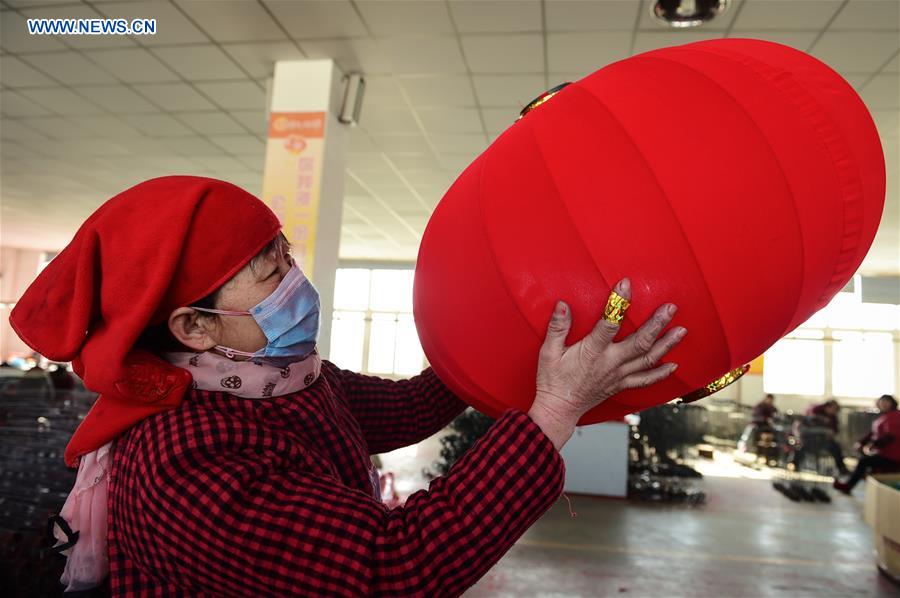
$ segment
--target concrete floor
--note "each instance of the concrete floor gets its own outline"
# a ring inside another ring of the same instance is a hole
[[[761,473],[733,463],[729,455],[705,465],[706,478],[694,483],[707,494],[707,504],[697,507],[643,503],[619,499],[570,496],[577,518],[571,518],[565,499],[561,499],[480,582],[466,593],[466,598],[547,596],[752,597],[900,596],[900,589],[878,573],[874,563],[872,533],[862,520],[863,483],[852,497],[832,493],[832,504],[794,503],[772,489],[770,480],[760,479]],[[426,484],[419,471],[436,457],[440,446],[435,438],[384,457],[385,470],[395,471],[404,496]]]
[[[834,496],[832,504],[793,503],[774,491],[767,480],[708,478],[700,483],[708,497],[705,507],[669,506],[578,496],[572,498],[577,518],[571,518],[564,499],[558,502],[476,586],[466,593],[467,598],[507,596],[638,596],[646,597],[761,596],[900,596],[900,589],[878,573],[873,560],[872,532],[862,521],[860,496]]]

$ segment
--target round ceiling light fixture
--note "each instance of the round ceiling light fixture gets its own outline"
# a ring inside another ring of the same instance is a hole
[[[725,13],[731,4],[731,0],[656,0],[650,7],[651,13],[655,19],[669,26],[680,28],[697,27]]]

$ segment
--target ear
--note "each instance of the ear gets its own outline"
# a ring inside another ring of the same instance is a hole
[[[181,307],[174,310],[170,315],[168,321],[168,327],[175,339],[185,346],[196,351],[206,351],[219,344],[210,334],[210,326],[206,323],[207,318],[201,318],[196,310],[185,307]]]

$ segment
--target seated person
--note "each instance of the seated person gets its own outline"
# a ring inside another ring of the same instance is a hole
[[[881,416],[873,422],[872,431],[857,444],[863,454],[850,478],[845,483],[835,479],[834,486],[837,490],[849,494],[855,485],[873,469],[877,469],[881,471],[900,471],[900,413],[897,400],[892,395],[884,395],[878,399],[876,404],[880,412]]]
[[[754,406],[751,417],[751,423],[746,426],[739,441],[738,448],[743,451],[756,452],[757,444],[761,433],[772,430],[773,422],[778,413],[778,409],[774,405],[775,397],[771,394],[767,394],[761,401]]]
[[[833,458],[839,475],[847,475],[849,472],[845,465],[841,448],[837,438],[839,431],[839,421],[838,416],[840,409],[839,403],[835,399],[831,399],[820,404],[814,404],[807,409],[806,414],[809,425],[824,427],[830,429],[830,435],[826,443],[826,448]]]

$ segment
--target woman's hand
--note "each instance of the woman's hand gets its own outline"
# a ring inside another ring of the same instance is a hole
[[[540,350],[537,375],[537,393],[529,414],[553,442],[557,449],[561,448],[572,434],[576,423],[586,412],[622,390],[648,386],[665,378],[678,367],[673,363],[656,365],[686,334],[686,328],[676,326],[659,339],[661,332],[671,320],[676,310],[675,304],[664,304],[634,333],[617,343],[612,342],[621,326],[601,318],[590,333],[577,343],[569,347],[564,344],[571,325],[571,310],[561,300],[557,305],[549,324],[545,340]],[[615,292],[630,301],[630,284],[627,278],[616,284]]]

